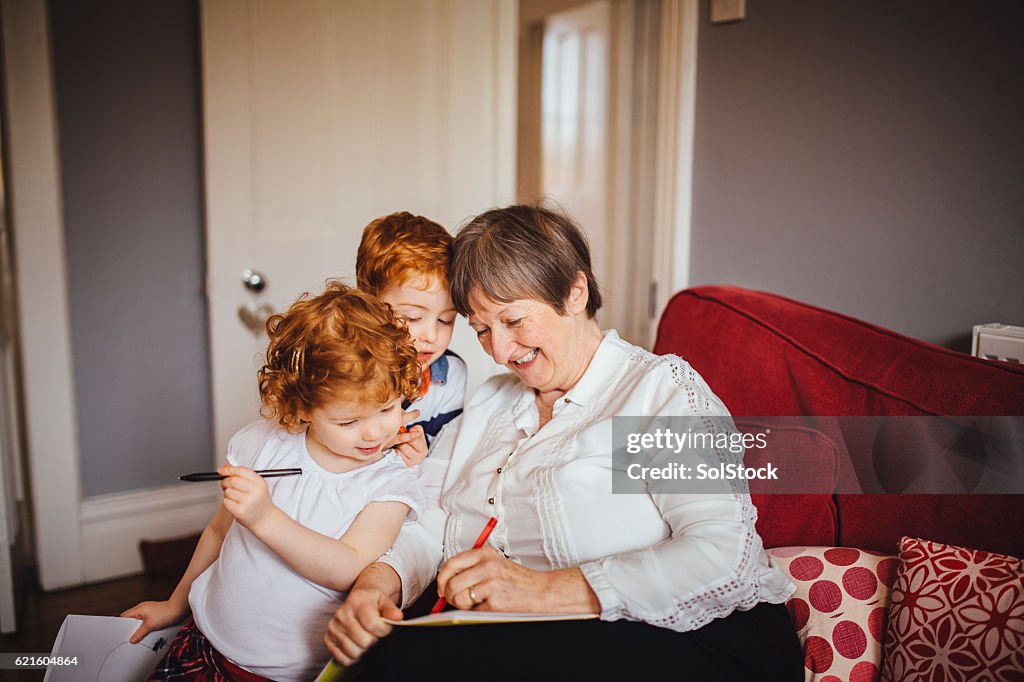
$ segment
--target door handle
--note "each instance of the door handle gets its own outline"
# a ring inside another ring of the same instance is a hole
[[[254,335],[258,336],[264,332],[266,328],[266,320],[275,312],[273,307],[267,303],[258,304],[254,302],[249,302],[238,307],[238,317],[242,322]]]

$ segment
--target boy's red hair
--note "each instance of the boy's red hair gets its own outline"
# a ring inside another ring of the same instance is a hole
[[[378,296],[391,287],[409,284],[426,286],[428,278],[434,278],[447,289],[452,255],[453,238],[441,225],[424,217],[405,212],[398,212],[374,220],[365,227],[357,253],[356,266],[358,288]]]

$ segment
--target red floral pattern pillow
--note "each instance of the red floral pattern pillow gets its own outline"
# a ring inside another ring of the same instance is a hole
[[[900,540],[899,567],[893,590],[885,649],[885,660],[882,679],[895,682],[905,680],[1024,680],[1024,561],[1013,557],[907,537]]]
[[[879,679],[891,584],[896,576],[897,557],[859,549],[834,547],[782,547],[768,550],[768,554],[791,577],[797,588],[787,607],[804,648],[806,682],[874,682]]]

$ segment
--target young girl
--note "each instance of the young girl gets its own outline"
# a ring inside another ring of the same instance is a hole
[[[388,306],[370,295],[331,281],[325,292],[314,298],[304,294],[285,314],[272,316],[267,323],[270,341],[258,381],[265,419],[244,427],[230,440],[226,465],[220,468],[223,504],[202,535],[185,574],[167,601],[141,603],[121,615],[144,620],[132,638],[135,643],[147,633],[179,622],[191,611],[194,622],[182,629],[150,679],[225,680],[311,680],[329,659],[322,637],[329,619],[360,571],[391,547],[406,516],[414,517],[420,507],[419,468],[405,465],[420,462],[427,452],[422,433],[398,433],[404,421],[416,416],[402,413],[402,400],[419,396],[419,365],[410,335]],[[301,475],[263,479],[254,469],[302,468]]]

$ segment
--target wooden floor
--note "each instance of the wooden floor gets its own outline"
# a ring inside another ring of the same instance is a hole
[[[11,635],[0,635],[0,652],[11,653],[44,654],[49,653],[57,633],[66,615],[70,613],[89,615],[116,615],[141,601],[166,598],[174,588],[178,578],[150,578],[141,575],[75,588],[45,593],[35,587],[19,597],[16,611],[18,631]],[[23,682],[42,680],[45,670],[20,671],[0,670],[0,681]]]

